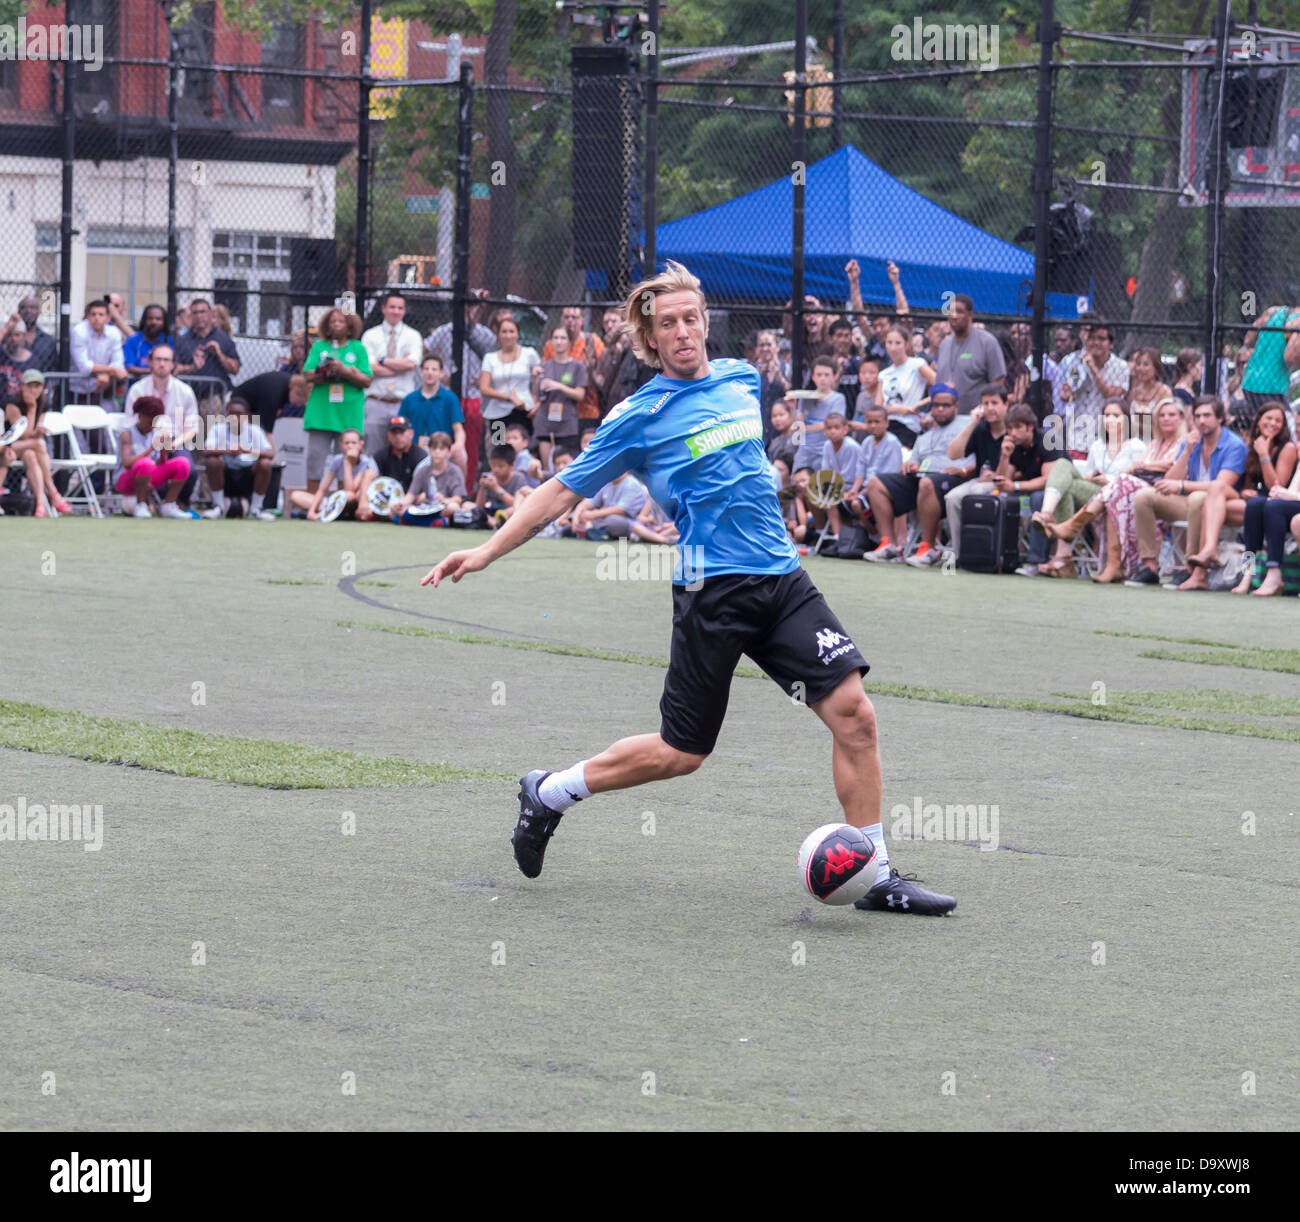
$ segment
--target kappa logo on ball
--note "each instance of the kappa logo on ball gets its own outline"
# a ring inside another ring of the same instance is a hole
[[[825,873],[822,880],[823,884],[829,883],[832,875],[837,877],[854,868],[858,862],[868,860],[870,855],[856,852],[840,844],[836,844],[826,849],[824,856]]]

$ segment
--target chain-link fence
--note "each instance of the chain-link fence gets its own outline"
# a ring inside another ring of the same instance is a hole
[[[36,317],[23,325],[65,337],[89,300],[113,294],[115,315],[137,328],[149,303],[174,311],[205,298],[240,348],[240,378],[292,361],[291,339],[345,292],[373,324],[385,289],[402,288],[410,323],[425,335],[451,322],[462,337],[509,308],[526,345],[542,350],[566,305],[599,334],[601,306],[618,301],[650,263],[676,257],[700,274],[710,298],[713,350],[747,355],[759,327],[820,339],[827,315],[847,312],[865,327],[907,305],[920,323],[942,318],[955,293],[969,293],[985,326],[1008,329],[1024,350],[1030,322],[1070,324],[1087,312],[1118,326],[1119,349],[1233,346],[1267,307],[1300,299],[1288,258],[1296,236],[1294,141],[1300,138],[1300,38],[1279,33],[1287,7],[1238,21],[1220,40],[1208,4],[1179,17],[1202,28],[1156,31],[1144,9],[1114,32],[1016,24],[991,0],[950,21],[904,4],[894,19],[835,0],[726,6],[704,14],[691,7],[528,0],[439,7],[361,5],[316,17],[302,5],[172,5],[141,0],[81,0],[43,12],[89,32],[82,56],[50,63],[4,61],[0,73],[0,158],[10,179],[11,236],[0,262],[0,308]],[[804,126],[793,123],[803,20]]]

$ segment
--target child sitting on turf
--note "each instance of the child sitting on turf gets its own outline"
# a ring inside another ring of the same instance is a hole
[[[290,492],[291,503],[297,508],[306,510],[308,520],[319,521],[321,504],[335,483],[346,493],[348,499],[340,518],[367,521],[375,519],[367,499],[368,486],[378,475],[378,467],[373,458],[363,452],[364,443],[360,432],[354,428],[344,429],[340,437],[341,452],[329,456],[325,464],[322,480],[314,493],[300,489]]]
[[[460,467],[451,462],[453,443],[451,436],[444,432],[435,432],[428,438],[428,455],[416,466],[408,492],[392,507],[392,520],[411,525],[430,525],[444,520],[460,507],[466,492],[463,474]],[[430,502],[440,502],[444,508],[441,514],[412,515],[407,511],[413,506],[423,505]]]
[[[846,496],[855,514],[865,518],[871,514],[870,504],[865,494],[866,483],[874,476],[901,473],[903,461],[903,447],[896,434],[890,430],[887,408],[880,406],[871,406],[866,409],[865,417],[866,433],[860,446],[858,467],[853,487]]]
[[[844,486],[844,494],[841,504],[831,505],[827,511],[813,510],[819,524],[828,519],[831,538],[838,538],[841,522],[841,506],[852,514],[851,503],[860,490],[860,481],[854,482],[860,463],[860,448],[857,442],[847,437],[848,424],[843,412],[833,412],[824,419],[824,430],[826,439],[823,446],[820,470],[835,472],[841,476]]]
[[[539,537],[548,538],[571,536],[571,520],[572,510],[568,510],[550,523],[539,532]],[[549,458],[553,466],[552,474],[557,475],[573,461],[575,456],[571,450],[564,446],[557,445],[552,447]]]
[[[636,538],[656,544],[673,544],[679,539],[679,533],[673,522],[654,500],[647,495],[645,504],[631,525],[631,534]]]
[[[511,447],[515,455],[513,461],[514,469],[522,475],[530,488],[540,486],[543,476],[542,462],[531,454],[529,447],[529,432],[523,424],[515,423],[506,427],[503,436],[504,442]]]
[[[834,360],[827,355],[814,359],[812,370],[812,378],[819,397],[815,399],[807,398],[799,400],[803,425],[803,439],[795,458],[795,466],[816,467],[820,460],[825,442],[824,420],[833,412],[846,413],[845,396],[833,390],[837,375]]]
[[[595,496],[578,504],[573,511],[573,530],[576,535],[597,538],[617,538],[630,536],[636,518],[644,507],[648,494],[644,486],[633,476],[624,472],[599,490]]]
[[[806,544],[816,533],[813,523],[812,513],[807,500],[807,489],[813,474],[812,468],[806,467],[797,468],[792,477],[790,487],[786,490],[788,498],[784,506],[783,514],[788,534],[794,544]]]
[[[490,452],[490,470],[481,476],[474,504],[484,509],[494,525],[504,524],[517,505],[530,491],[525,478],[514,466],[517,452],[508,444],[493,446]]]

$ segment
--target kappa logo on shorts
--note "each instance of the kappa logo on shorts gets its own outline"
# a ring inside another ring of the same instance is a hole
[[[854,648],[853,642],[846,636],[832,629],[826,628],[817,631],[815,639],[818,647],[818,658],[826,665],[836,658],[846,653]]]

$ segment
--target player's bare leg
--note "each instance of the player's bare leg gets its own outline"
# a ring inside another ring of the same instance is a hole
[[[854,906],[863,909],[927,915],[947,915],[957,903],[951,897],[927,891],[891,867],[881,817],[883,794],[883,782],[874,709],[863,688],[860,674],[851,673],[829,695],[811,706],[833,735],[832,762],[834,784],[847,823],[861,828],[875,846],[877,880],[871,891]]]
[[[811,706],[833,734],[832,763],[834,785],[848,824],[862,828],[880,824],[883,786],[874,708],[863,689],[861,677],[855,673],[847,676],[829,696]]]
[[[687,775],[697,770],[707,757],[678,750],[666,743],[658,733],[627,737],[618,741],[599,754],[586,761],[583,769],[586,786],[590,794],[632,787],[657,780]]]
[[[594,793],[623,789],[691,773],[704,762],[706,755],[686,753],[668,745],[658,733],[628,737],[618,741],[599,754],[558,773],[535,770],[520,779],[520,815],[512,839],[517,864],[526,877],[537,877],[541,870],[547,844],[565,810]]]

